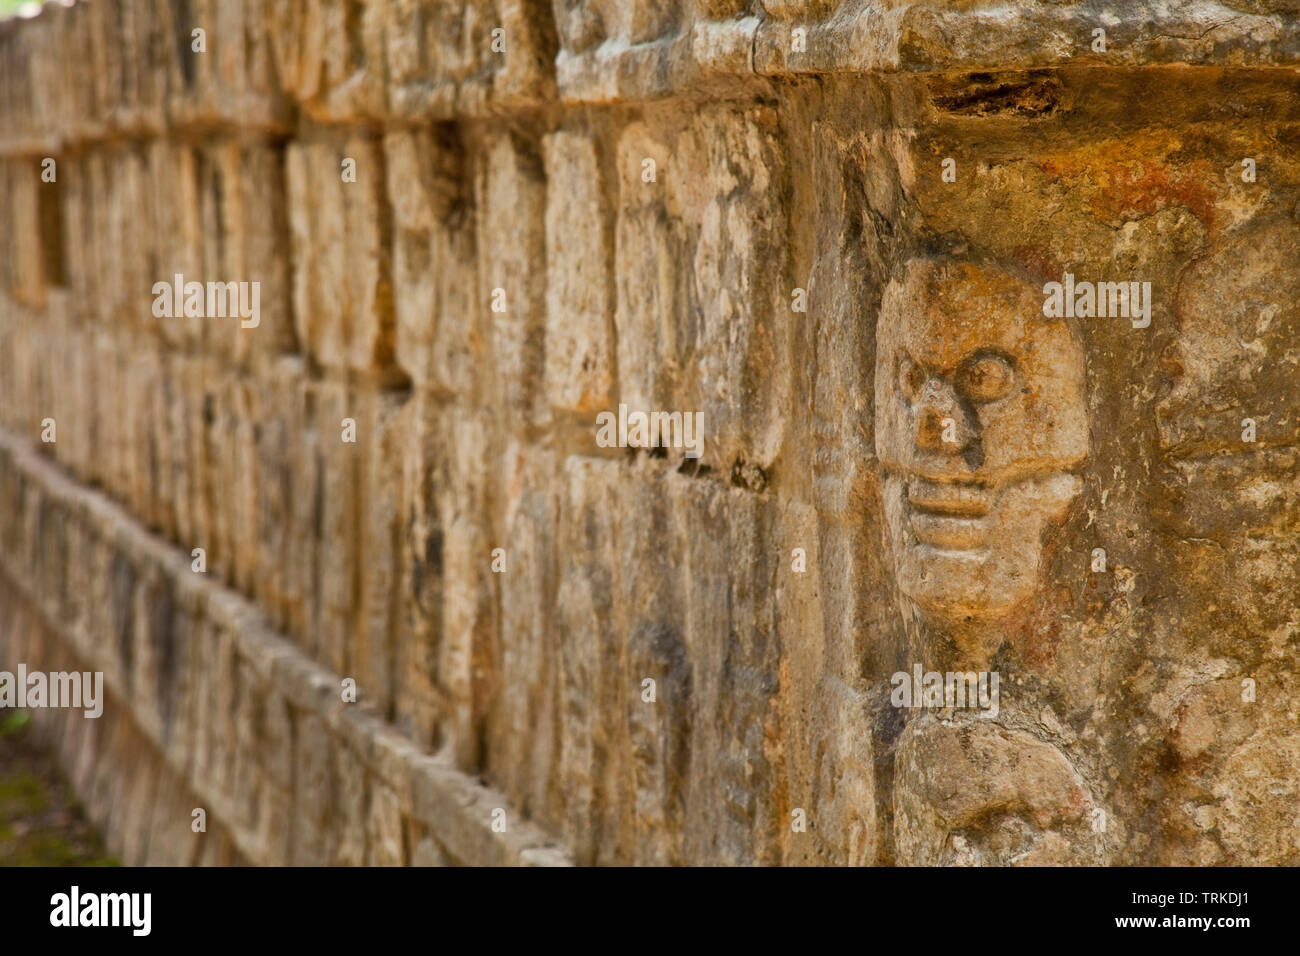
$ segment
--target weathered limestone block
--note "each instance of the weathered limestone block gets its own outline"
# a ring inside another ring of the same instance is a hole
[[[542,393],[546,312],[545,182],[541,158],[534,144],[507,133],[488,145],[476,193],[475,208],[481,218],[476,232],[484,254],[479,257],[479,301],[488,303],[492,352],[497,379],[498,402],[520,426],[545,422],[547,415]]]
[[[94,104],[95,86],[93,79],[88,75],[93,63],[90,50],[92,29],[90,4],[75,4],[71,6],[41,8],[41,19],[49,18],[58,35],[57,46],[49,49],[53,60],[64,60],[64,68],[57,71],[62,89],[61,99],[64,109],[55,130],[63,138],[70,139],[99,132]],[[65,63],[79,64],[76,69],[68,70]]]
[[[317,476],[313,512],[312,550],[304,563],[311,589],[305,591],[311,624],[302,637],[310,651],[334,670],[346,672],[349,648],[354,629],[359,551],[357,514],[360,503],[357,476],[361,473],[366,437],[360,434],[364,420],[345,386],[332,382],[321,382],[310,385],[305,395],[309,415],[314,422],[315,453],[312,457]],[[358,432],[354,441],[344,441],[345,430]],[[355,429],[344,425],[345,418],[354,421]]]
[[[358,476],[359,540],[356,632],[349,659],[363,701],[384,715],[393,715],[399,679],[398,649],[408,640],[408,624],[399,599],[401,582],[406,579],[402,541],[403,469],[393,465],[401,462],[404,444],[409,438],[409,396],[384,393],[353,392],[359,404],[357,417],[362,458]]]
[[[170,617],[157,614],[153,631],[158,723],[158,746],[163,757],[174,767],[187,767],[196,746],[199,710],[195,705],[195,672],[191,659],[198,654],[197,643],[206,635],[204,620],[207,611],[206,592],[198,578],[182,563],[179,569],[163,564],[162,569],[172,596]]]
[[[256,766],[251,772],[261,787],[257,834],[257,842],[268,861],[278,865],[288,865],[293,838],[293,800],[292,796],[294,767],[293,734],[289,705],[269,677],[259,672],[259,677],[265,680],[256,715],[258,719],[252,731],[257,735],[249,741],[249,757]]]
[[[404,434],[402,462],[401,540],[403,577],[399,590],[401,602],[398,613],[401,624],[394,649],[395,673],[395,723],[421,746],[434,747],[439,743],[446,702],[438,687],[438,656],[443,634],[443,579],[445,534],[442,522],[442,466],[447,451],[442,428],[447,413],[426,392],[416,391],[403,408],[401,423],[393,432]]]
[[[18,352],[17,337],[11,329],[0,333],[0,384],[0,404],[3,404],[4,411],[0,413],[0,424],[9,429],[14,429],[17,420],[23,411],[15,394],[18,389]],[[18,307],[4,293],[0,292],[4,298],[6,310],[14,310]]]
[[[170,362],[176,397],[169,409],[171,443],[160,467],[171,469],[173,476],[174,509],[176,516],[177,538],[182,550],[187,553],[198,547],[209,553],[213,548],[208,533],[208,511],[200,497],[201,432],[204,400],[203,385],[204,362],[192,356],[174,355]]]
[[[33,337],[24,336],[20,339],[16,332],[6,336],[4,353],[0,360],[5,373],[3,385],[6,399],[4,408],[6,425],[18,435],[34,424],[32,417],[34,400],[31,386],[28,380],[29,354]],[[11,314],[20,313],[25,309],[6,294],[4,298],[5,307]]]
[[[612,580],[615,564],[614,516],[605,506],[621,478],[618,463],[570,456],[563,464],[557,548],[569,558],[559,569],[553,620],[558,642],[559,776],[563,790],[564,818],[559,828],[579,863],[613,862],[629,852],[629,832],[617,832],[617,818],[611,821],[611,809],[627,799],[630,780],[620,771],[627,767],[626,711],[622,705],[612,714],[604,707],[627,700],[626,673],[619,660],[619,641],[609,632],[614,604]],[[618,782],[614,794],[605,790],[611,780]]]
[[[809,841],[792,833],[788,838],[786,862],[799,862],[807,852],[819,863],[860,866],[883,862],[887,838],[883,836],[880,806],[883,797],[872,736],[863,724],[862,715],[870,712],[870,698],[856,680],[852,685],[833,675],[824,675],[818,684],[817,704],[811,726],[826,729],[826,746],[814,745],[815,767],[810,783]],[[793,810],[780,822],[793,828]],[[788,801],[793,804],[793,792]]]
[[[91,89],[91,113],[97,121],[98,132],[107,132],[113,128],[113,115],[121,90],[123,67],[121,45],[116,23],[118,11],[110,9],[105,5],[88,4],[82,18],[86,23],[86,49],[91,67],[87,72],[86,80]]]
[[[12,290],[15,282],[12,258],[16,255],[14,238],[12,234],[6,233],[0,240],[0,290],[5,294],[7,308],[17,308],[17,303],[13,301]],[[4,195],[0,200],[0,216],[4,217],[4,222],[12,222],[15,218],[12,208],[12,203],[7,187]],[[8,163],[0,163],[0,184],[8,184]]]
[[[198,39],[193,32],[200,28],[206,33],[203,43],[206,50],[214,52],[218,37],[214,36],[216,26],[212,3],[200,2],[182,5],[162,4],[155,7],[154,16],[165,26],[163,35],[168,42],[163,45],[161,55],[167,76],[166,93],[166,106],[169,122],[185,122],[210,117],[218,111],[215,78],[219,65],[216,57],[196,50]]]
[[[130,829],[130,816],[134,808],[129,797],[141,766],[137,756],[129,750],[130,728],[125,716],[109,719],[94,786],[95,800],[108,828],[116,835],[109,848],[123,854],[126,849],[126,839]],[[114,772],[114,765],[125,765],[127,773]]]
[[[633,860],[660,865],[683,864],[683,837],[690,772],[695,669],[686,649],[686,536],[674,516],[672,487],[678,480],[665,474],[626,474],[622,481],[629,505],[618,509],[616,575],[613,587],[622,639],[621,662],[624,673],[620,685],[631,767],[624,771],[630,778],[633,805],[622,811],[633,820],[634,833],[629,855]]]
[[[28,25],[27,35],[24,39],[28,53],[26,88],[18,87],[26,96],[26,111],[29,122],[11,131],[20,135],[28,147],[49,147],[58,137],[60,120],[68,114],[63,104],[65,66],[62,61],[60,42],[61,25],[55,17],[41,17]]]
[[[555,62],[558,45],[554,18],[548,0],[496,0],[495,11],[505,48],[503,53],[492,52],[493,64],[491,98],[494,108],[525,108],[539,106],[555,98]]]
[[[138,862],[149,858],[156,804],[159,798],[158,791],[160,780],[150,772],[156,766],[156,757],[148,750],[127,744],[128,756],[124,763],[133,768],[128,777],[130,785],[124,797],[125,818],[121,826],[123,836],[121,853],[124,859]]]
[[[658,140],[644,124],[633,124],[622,130],[617,153],[620,207],[615,234],[615,272],[617,283],[615,322],[619,376],[619,400],[633,410],[676,409],[677,382],[681,374],[681,346],[677,338],[685,323],[688,308],[687,287],[675,265],[685,253],[683,224],[669,214],[668,180],[677,174],[667,144]]]
[[[136,863],[147,861],[165,866],[182,866],[190,864],[197,837],[191,830],[192,818],[188,818],[183,808],[195,802],[174,774],[164,773],[151,779],[155,787],[152,811],[146,823],[149,836],[144,852],[135,858]]]
[[[522,443],[512,442],[505,446],[501,486],[505,495],[502,544],[506,547],[506,571],[499,575],[501,618],[501,684],[514,690],[501,695],[497,709],[489,716],[490,745],[485,756],[487,775],[510,797],[511,805],[533,818],[560,819],[553,788],[554,779],[553,746],[559,738],[560,715],[555,702],[561,652],[551,620],[559,567],[551,554],[550,543],[555,540],[559,504],[547,487],[558,466],[554,454],[534,451]]]
[[[791,295],[783,286],[783,213],[774,200],[784,175],[774,136],[778,119],[773,111],[761,108],[746,113],[720,108],[702,115],[678,137],[671,169],[664,175],[692,241],[691,290],[694,308],[677,337],[678,348],[694,351],[681,401],[703,412],[711,448],[705,458],[729,468],[737,460],[761,469],[769,466],[781,445],[790,370],[787,335]]]
[[[536,828],[523,821],[506,817],[505,832],[493,830],[490,825],[495,810],[504,810],[504,799],[499,792],[466,786],[464,780],[439,761],[425,757],[416,760],[411,764],[413,813],[423,828],[432,829],[431,846],[422,852],[424,865],[465,865],[469,860],[488,865],[566,865],[566,861]]]
[[[109,770],[109,763],[114,755],[109,750],[112,737],[114,719],[110,710],[108,721],[76,721],[72,722],[82,733],[77,754],[77,791],[83,793],[87,811],[102,819],[107,816],[107,808],[101,795],[101,781]]]
[[[130,673],[126,683],[137,702],[136,719],[153,738],[162,739],[168,703],[181,672],[174,654],[173,631],[177,614],[173,584],[147,555],[141,555],[139,581],[132,618]]]
[[[48,540],[49,547],[36,556],[37,562],[33,569],[34,575],[49,583],[40,605],[47,615],[56,617],[61,613],[59,594],[63,587],[65,574],[64,568],[66,545],[63,516],[57,500],[42,496],[35,506],[35,532]]]
[[[324,367],[335,369],[349,368],[389,377],[393,372],[393,307],[390,273],[390,254],[381,227],[380,203],[383,197],[383,153],[370,138],[354,136],[336,144],[318,143],[289,147],[287,165],[290,198],[289,212],[295,268],[293,305],[298,342]]]
[[[1180,761],[1177,816],[1161,850],[1170,860],[1202,864],[1221,863],[1245,853],[1262,864],[1293,860],[1296,840],[1293,791],[1294,755],[1284,743],[1294,719],[1288,645],[1294,633],[1294,579],[1300,568],[1297,546],[1295,382],[1285,371],[1296,363],[1289,346],[1296,330],[1291,276],[1249,253],[1263,242],[1283,250],[1297,240],[1293,222],[1263,216],[1223,239],[1205,257],[1185,270],[1178,291],[1178,334],[1170,342],[1165,364],[1174,381],[1156,411],[1161,460],[1160,498],[1154,509],[1168,563],[1164,573],[1193,584],[1199,599],[1180,610],[1180,626],[1156,625],[1178,651],[1179,668],[1163,683],[1169,688],[1152,697],[1152,709]]]
[[[111,206],[108,200],[113,191],[110,155],[103,151],[95,151],[85,157],[83,174],[85,186],[80,195],[83,204],[83,236],[109,236]],[[83,293],[86,297],[82,302],[87,318],[101,325],[110,321],[110,303],[125,290],[109,284],[114,253],[107,243],[90,242],[85,244],[88,278]]]
[[[581,3],[574,0],[551,0],[561,45],[555,64],[560,95],[569,102],[613,100],[625,96],[649,96],[663,91],[681,71],[684,45],[674,34],[681,30],[682,10],[690,6],[675,0],[650,0],[632,3]]]
[[[172,460],[177,448],[184,448],[184,432],[176,432],[177,419],[175,412],[182,400],[180,385],[176,380],[176,367],[171,355],[163,352],[153,357],[156,378],[155,389],[149,397],[148,406],[152,431],[146,438],[145,452],[153,498],[149,503],[150,527],[170,540],[177,539],[176,494],[177,475]],[[76,460],[71,467],[75,471],[80,472],[85,468],[83,460]],[[78,415],[79,420],[84,421],[84,412]]]
[[[218,683],[223,673],[223,660],[231,654],[229,629],[212,613],[203,619],[190,661],[190,676],[193,704],[193,749],[191,757],[191,775],[198,788],[209,800],[220,797],[224,781],[222,763],[226,752],[224,715],[220,707],[222,690]]]
[[[296,337],[305,352],[324,367],[336,369],[345,367],[347,350],[344,289],[350,273],[346,263],[346,221],[344,188],[357,185],[341,183],[341,158],[327,143],[292,144],[286,151],[286,173],[294,271],[293,309]]]
[[[480,303],[474,269],[474,224],[472,194],[467,181],[463,148],[452,128],[439,126],[432,131],[414,130],[393,131],[384,138],[384,154],[388,169],[388,201],[393,223],[394,360],[418,388],[430,388],[450,392],[473,393],[482,376],[482,335],[478,326]]]
[[[499,685],[498,573],[492,571],[497,543],[488,519],[488,502],[495,499],[495,476],[481,465],[498,453],[490,440],[489,419],[481,413],[470,415],[458,409],[443,420],[441,438],[444,451],[437,476],[444,490],[438,497],[441,533],[441,635],[436,654],[437,685],[446,702],[447,742],[459,767],[477,769],[482,759],[479,743],[487,714],[496,703]],[[509,548],[503,558],[509,568]]]
[[[423,23],[421,0],[394,0],[389,6],[389,21],[385,42],[385,52],[389,77],[388,106],[394,116],[405,117],[422,110],[428,98],[429,86],[422,82],[425,66],[423,53],[425,46],[421,41],[420,30]]]
[[[404,866],[402,829],[403,825],[399,798],[393,790],[371,776],[370,780],[369,803],[366,821],[366,864],[372,866]]]
[[[356,183],[340,183],[345,188],[344,217],[346,262],[345,313],[348,364],[355,370],[373,370],[385,378],[395,374],[391,368],[394,345],[391,281],[391,250],[383,228],[384,218],[380,210],[385,198],[383,183],[383,154],[378,143],[368,138],[352,137],[343,145],[347,158],[355,159],[359,172]]]
[[[545,372],[546,396],[553,409],[585,412],[607,407],[615,375],[607,274],[610,254],[607,231],[607,209],[595,141],[579,132],[554,132],[545,139],[547,266]]]
[[[777,723],[781,649],[771,602],[771,583],[780,555],[770,544],[776,526],[771,503],[745,489],[722,489],[710,482],[693,482],[681,491],[677,512],[686,527],[725,516],[726,538],[692,538],[687,551],[686,625],[683,640],[688,655],[696,663],[691,687],[694,704],[692,749],[712,754],[709,768],[691,761],[684,855],[689,859],[707,858],[724,863],[776,863],[779,857],[777,829],[790,824],[780,816],[779,789],[757,785],[759,780],[769,779],[782,729]],[[744,574],[727,572],[729,568],[745,568]]]
[[[29,429],[41,430],[40,422],[50,415],[50,369],[46,350],[49,337],[47,330],[43,329],[14,342],[13,350],[9,355],[9,365],[13,372],[12,388],[22,396],[9,410],[19,434],[30,434]],[[20,314],[31,315],[37,314],[9,298],[9,307]]]
[[[396,0],[388,6],[387,50],[389,83],[388,106],[394,116],[420,119],[483,114],[490,109],[534,107],[554,96],[555,26],[547,0],[474,0],[455,6],[428,0]]]
[[[61,245],[64,282],[76,304],[75,313],[77,318],[84,318],[90,311],[90,304],[85,298],[92,279],[93,250],[87,248],[84,237],[93,234],[88,218],[90,185],[85,171],[89,165],[61,155],[57,161],[58,183],[55,202],[50,211],[58,216],[63,238]],[[157,222],[158,197],[150,192],[145,198],[146,208],[143,213],[153,227]],[[156,169],[150,154],[149,177],[153,178]],[[0,258],[0,269],[4,262]]]
[[[130,506],[131,510],[152,526],[158,524],[159,511],[155,471],[147,465],[158,458],[153,446],[160,434],[159,423],[154,417],[160,376],[157,361],[148,346],[124,352],[123,359],[125,365],[121,382],[123,386],[120,423],[123,446],[121,450],[125,484],[112,490]]]
[[[154,46],[167,74],[167,112],[169,122],[175,125],[202,122],[236,121],[251,127],[275,127],[283,121],[285,111],[264,16],[266,0],[226,3],[215,0],[194,0],[186,4],[158,4],[152,14],[163,27]]]
[[[386,51],[390,79],[389,106],[395,116],[423,115],[436,98],[442,113],[452,112],[449,108],[454,99],[454,84],[450,91],[439,81],[446,72],[446,66],[436,72],[430,62],[439,40],[429,38],[443,22],[437,16],[429,17],[431,5],[423,0],[395,0],[391,5]],[[458,28],[451,35],[455,39],[463,35]],[[444,17],[452,8],[443,8]]]
[[[164,32],[167,25],[165,17],[159,16],[157,0],[127,0],[122,6],[124,15],[120,21],[122,42],[129,53],[127,60],[129,92],[124,98],[121,120],[122,125],[134,131],[156,133],[165,127],[168,71],[155,65],[170,58],[170,48],[174,47],[175,39]]]
[[[103,264],[110,270],[101,289],[106,297],[107,314],[116,322],[138,327],[146,323],[150,315],[146,308],[152,298],[151,287],[160,277],[151,276],[148,270],[150,239],[140,226],[141,212],[148,207],[145,200],[148,167],[146,158],[133,150],[113,151],[107,168],[109,213],[108,234],[113,247]]]
[[[255,388],[246,389],[251,432],[253,462],[249,466],[255,477],[255,511],[252,517],[255,553],[250,556],[251,592],[273,623],[282,630],[287,628],[291,592],[296,586],[292,571],[297,567],[289,549],[295,502],[293,464],[298,447],[301,407],[296,386],[303,364],[299,358],[285,356],[269,367],[267,375],[258,378]]]
[[[232,584],[243,593],[252,593],[257,582],[259,549],[259,500],[262,493],[263,477],[258,469],[257,438],[257,422],[254,416],[255,388],[245,381],[237,379],[231,383],[227,400],[234,413],[232,425],[230,469],[223,484],[224,492],[223,498],[231,514]]]
[[[91,623],[89,617],[91,612],[88,589],[82,586],[75,586],[73,582],[84,582],[89,569],[88,560],[92,553],[91,536],[93,532],[83,508],[72,502],[65,502],[65,523],[66,545],[65,560],[66,588],[62,605],[61,620],[65,621],[72,650],[84,657]]]
[[[41,258],[40,227],[40,201],[38,193],[42,186],[39,166],[32,161],[3,163],[6,198],[6,211],[13,235],[7,242],[9,257],[6,279],[10,292],[19,303],[38,308],[44,307],[46,278]]]
[[[329,828],[336,835],[337,843],[333,850],[332,865],[357,866],[366,863],[366,846],[368,815],[366,809],[367,803],[368,775],[364,764],[356,753],[345,747],[340,750],[335,768],[337,773],[338,799]]]
[[[330,121],[380,117],[385,109],[384,69],[384,40],[388,5],[383,3],[350,4],[340,0],[269,0],[271,42],[277,51],[276,61],[287,90],[301,103],[315,120]]]
[[[1025,68],[1060,67],[1076,61],[1091,65],[1234,62],[1255,63],[1293,56],[1287,45],[1293,29],[1285,4],[1224,3],[1191,3],[1174,6],[1142,5],[1106,20],[1099,18],[1094,8],[1082,3],[1000,5],[986,2],[955,6],[931,0],[880,5],[863,0],[822,0],[807,4],[781,1],[763,5],[771,16],[762,23],[754,48],[758,71],[771,74],[793,73],[869,72],[882,69],[976,71],[1011,62]],[[1093,48],[1094,30],[1103,25],[1108,33],[1105,52]],[[791,41],[796,25],[807,30],[802,49]]]
[[[308,644],[317,622],[318,558],[321,470],[319,462],[319,444],[328,434],[308,399],[311,389],[302,379],[293,379],[292,386],[295,392],[290,421],[293,437],[292,455],[288,458],[291,517],[283,553],[287,630],[300,644]]]
[[[291,245],[284,182],[284,151],[276,145],[255,142],[242,145],[239,155],[238,195],[233,203],[231,235],[240,239],[228,272],[218,277],[223,282],[258,282],[256,326],[240,313],[240,321],[216,319],[235,338],[237,354],[241,359],[255,354],[267,362],[275,362],[281,354],[298,351],[293,323],[289,263],[283,252]]]
[[[150,192],[145,209],[151,225],[153,274],[148,276],[150,287],[147,291],[152,300],[154,282],[173,282],[178,274],[190,280],[207,281],[204,262],[206,244],[200,202],[199,157],[192,147],[156,141],[148,149],[148,179],[158,187]],[[205,320],[184,315],[183,310],[177,310],[174,317],[155,318],[151,307],[139,318],[168,345],[197,350],[205,329]],[[78,230],[69,218],[69,233],[73,236],[86,236],[86,226]],[[69,189],[80,190],[80,177],[76,177]],[[73,268],[72,275],[81,275],[84,270]],[[79,243],[70,243],[70,249],[78,249]],[[225,277],[218,274],[211,277],[214,281]]]
[[[459,200],[437,219],[432,238],[430,267],[437,279],[435,302],[437,320],[434,328],[432,385],[441,392],[464,396],[477,396],[483,387],[487,338],[483,326],[488,305],[475,294],[478,289],[475,218],[459,205],[471,194],[466,185],[457,188]],[[449,144],[449,152],[438,160],[442,178],[463,176],[462,159],[455,144]]]
[[[124,497],[129,493],[131,464],[129,460],[129,448],[126,435],[127,423],[124,416],[113,415],[110,408],[100,407],[95,410],[94,434],[98,437],[101,453],[95,466],[96,479],[111,495]],[[96,327],[94,335],[94,347],[97,363],[95,387],[123,397],[127,388],[125,377],[129,362],[127,344],[102,327]]]
[[[201,439],[201,463],[199,495],[210,517],[208,529],[208,573],[216,574],[224,583],[235,583],[241,535],[236,519],[235,497],[241,480],[238,475],[239,442],[237,436],[239,421],[238,380],[214,361],[213,373],[204,380],[203,406],[200,413],[203,424]]]
[[[97,34],[114,47],[114,54],[102,79],[107,88],[104,93],[103,108],[109,123],[114,129],[131,129],[137,126],[136,116],[140,95],[140,76],[149,71],[143,68],[148,61],[146,51],[137,47],[135,22],[142,12],[139,5],[126,0],[102,20]]]
[[[323,721],[315,715],[302,713],[294,716],[293,802],[296,810],[293,820],[291,865],[322,865],[333,861],[338,843],[346,833],[346,828],[330,826],[330,821],[339,809],[339,770],[335,762],[337,758],[330,746],[330,737]]]
[[[693,67],[704,74],[745,74],[754,71],[754,52],[757,31],[761,22],[760,18],[750,15],[745,5],[728,0],[701,0],[696,5],[696,15],[690,29],[690,60]]]
[[[221,75],[226,115],[241,117],[242,124],[270,128],[282,128],[288,116],[287,104],[280,77],[276,71],[272,37],[266,27],[271,0],[245,0],[240,10],[226,10],[223,5],[222,15],[230,20],[219,20],[218,28],[230,36],[229,48],[222,49]]]
[[[116,535],[107,535],[103,543],[108,571],[107,604],[110,625],[106,636],[110,642],[107,650],[104,682],[118,694],[126,696],[134,694],[139,681],[136,669],[140,610],[141,569],[138,565],[139,556],[132,554],[128,544]]]
[[[416,388],[428,387],[433,381],[433,334],[438,318],[436,306],[437,275],[431,270],[433,232],[439,219],[450,213],[456,185],[439,175],[440,162],[446,154],[427,131],[402,129],[387,133],[383,143],[388,189],[387,201],[393,220],[393,282],[395,334],[394,349],[396,362],[409,374]]]

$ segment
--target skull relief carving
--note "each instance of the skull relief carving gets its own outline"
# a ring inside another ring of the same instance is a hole
[[[915,259],[885,291],[878,324],[875,393],[877,415],[876,450],[885,472],[885,506],[898,585],[927,618],[954,623],[992,621],[1033,594],[1043,554],[1042,533],[1049,523],[1060,520],[1082,488],[1078,471],[1089,451],[1083,350],[1064,319],[1044,318],[1039,288],[1011,273],[962,262]]]

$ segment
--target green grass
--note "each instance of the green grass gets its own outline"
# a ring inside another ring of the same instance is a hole
[[[0,717],[0,866],[117,866],[119,861],[107,855],[101,837],[87,821],[71,790],[62,779],[51,756],[35,746],[28,734],[29,715],[23,711],[11,711]]]

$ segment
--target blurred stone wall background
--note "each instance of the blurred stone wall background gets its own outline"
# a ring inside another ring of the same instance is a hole
[[[1296,738],[1300,308],[1296,292],[1300,25],[1288,0],[1130,4],[737,0],[123,0],[54,5],[0,28],[0,667],[104,670],[111,697],[103,719],[50,709],[36,720],[127,863],[1300,863],[1300,738]],[[893,709],[889,675],[941,657],[895,584],[876,448],[875,334],[883,294],[910,260],[932,257],[987,262],[1030,278],[1152,281],[1154,322],[1080,319],[1090,433],[1081,494],[1050,540],[1034,599],[996,631],[1003,713],[991,724]],[[595,414],[618,406],[703,412],[704,455],[598,447]],[[261,320],[154,317],[153,283],[259,281]]]

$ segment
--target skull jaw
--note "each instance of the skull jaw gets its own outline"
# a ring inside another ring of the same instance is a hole
[[[986,516],[975,518],[918,513],[908,502],[907,478],[893,475],[886,480],[886,511],[893,547],[896,577],[900,592],[914,604],[923,619],[969,644],[972,635],[987,631],[1034,596],[1044,558],[1043,531],[1064,517],[1081,488],[1081,478],[1067,472],[1053,472],[1009,483],[993,491],[993,506]]]

